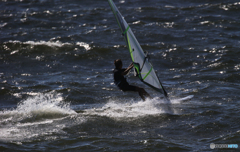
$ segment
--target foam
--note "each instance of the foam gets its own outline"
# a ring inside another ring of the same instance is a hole
[[[23,42],[15,40],[15,41],[10,40],[9,42],[11,43],[15,43],[18,44],[18,43],[22,44],[33,45],[33,46],[44,45],[51,47],[55,47],[70,46],[74,44],[69,43],[65,42],[67,43],[63,43],[60,41],[41,41],[43,40],[39,41],[29,41]],[[87,51],[91,49],[90,45],[84,42],[76,42],[75,46],[76,45],[77,45],[81,47],[85,47],[83,48]],[[14,54],[18,52],[18,50],[14,50],[14,51],[10,53],[13,54]]]
[[[156,98],[152,99],[148,99],[145,101],[126,101],[124,102],[115,100],[111,100],[100,108],[96,108],[85,110],[88,115],[96,115],[105,116],[113,118],[121,119],[122,118],[135,118],[147,116],[152,115],[152,116],[167,113],[173,113],[171,110],[170,106],[172,106],[170,104],[165,102],[164,100],[160,100],[159,98]]]
[[[0,140],[7,141],[19,141],[35,137],[44,136],[47,134],[51,134],[54,132],[61,132],[64,127],[69,124],[62,123],[62,119],[66,119],[68,117],[76,116],[76,112],[70,108],[70,104],[64,103],[61,94],[53,93],[55,92],[51,92],[46,94],[41,93],[37,93],[37,95],[29,98],[19,103],[15,109],[6,110],[0,111],[0,127],[1,125],[0,132],[1,132],[0,136]]]
[[[3,117],[12,117],[16,119],[15,121],[32,118],[37,119],[45,118],[52,117],[50,118],[59,117],[71,114],[76,114],[76,112],[70,109],[70,107],[69,103],[63,103],[63,100],[61,94],[49,93],[47,94],[37,93],[37,95],[33,97],[31,97],[23,101],[18,104],[16,109],[9,110],[5,110],[1,112],[0,111],[0,116]]]
[[[14,43],[18,43],[32,45],[45,45],[51,47],[61,47],[65,45],[71,45],[71,43],[63,43],[59,41],[54,42],[50,41],[35,41],[37,42],[33,41],[31,41],[21,42],[16,40],[14,41],[10,41],[8,42]]]
[[[79,47],[84,47],[86,51],[90,50],[91,48],[89,44],[82,42],[78,42],[75,44],[81,46]]]

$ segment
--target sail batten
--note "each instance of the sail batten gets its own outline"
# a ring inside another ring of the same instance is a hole
[[[135,70],[137,73],[138,78],[143,82],[149,86],[160,92],[165,96],[167,100],[169,100],[168,97],[167,93],[163,87],[151,64],[148,60],[147,56],[146,55],[143,51],[140,45],[132,31],[130,27],[127,23],[124,18],[121,14],[112,0],[108,0],[109,4],[110,5],[114,15],[120,28],[125,40],[130,53],[131,58],[133,62],[135,69]]]

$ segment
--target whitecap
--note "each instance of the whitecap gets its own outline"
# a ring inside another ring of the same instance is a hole
[[[77,114],[75,111],[70,108],[70,104],[63,101],[62,95],[52,92],[43,94],[45,93],[37,93],[37,95],[30,97],[18,104],[16,108],[12,109],[7,109],[0,112],[0,141],[22,141],[27,140],[33,138],[46,137],[50,137],[54,138],[53,134],[60,132],[62,134],[64,134],[62,129],[71,124],[73,120],[71,120],[73,115],[74,116],[81,120],[75,121],[73,123],[81,123],[85,121],[85,119],[81,117],[78,117]],[[68,117],[71,121],[66,124],[64,120]]]
[[[13,123],[22,122],[32,122],[41,120],[59,118],[63,117],[67,115],[76,114],[76,112],[70,108],[70,104],[68,103],[64,103],[61,94],[51,93],[46,94],[40,93],[31,93],[33,92],[27,94],[31,95],[35,95],[32,97],[30,97],[25,100],[21,102],[17,105],[16,109],[10,109],[4,110],[0,112],[0,125],[3,121],[5,124],[9,122]]]
[[[9,42],[12,43],[19,44],[17,43],[31,45],[35,46],[40,45],[45,45],[51,47],[61,47],[65,45],[71,45],[71,43],[63,43],[59,41],[54,41],[56,42],[50,41],[29,41],[23,42],[15,40],[15,41],[10,40]]]
[[[78,42],[75,44],[85,48],[87,51],[91,49],[90,45],[84,42]]]

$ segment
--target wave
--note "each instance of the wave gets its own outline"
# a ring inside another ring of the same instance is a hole
[[[16,109],[6,110],[1,111],[0,114],[1,118],[0,119],[0,124],[8,124],[9,122],[13,123],[24,122],[32,122],[49,119],[59,118],[63,117],[67,115],[76,114],[76,112],[70,108],[70,104],[68,103],[64,103],[61,94],[49,93],[47,94],[39,93],[35,96],[29,98],[21,102],[17,105]]]
[[[38,41],[29,41],[23,42],[16,40],[11,40],[7,42],[4,43],[7,44],[9,43],[12,44],[10,43],[15,44],[20,44],[35,45],[44,45],[52,47],[61,47],[65,45],[71,45],[71,43],[63,43],[59,41],[54,42],[52,41],[42,41],[44,40]]]
[[[62,132],[62,129],[66,126],[70,124],[70,122],[66,124],[64,119],[75,117],[77,113],[71,109],[69,103],[64,103],[61,94],[53,93],[55,92],[51,92],[46,94],[42,93],[38,93],[34,96],[27,99],[18,104],[15,109],[6,109],[0,112],[0,126],[1,130],[0,139],[2,141],[20,141],[30,139],[36,137],[38,138],[42,136],[44,139],[47,135],[51,135],[58,132]],[[55,138],[55,135],[50,137]],[[77,118],[80,119],[82,118]],[[76,121],[78,120],[73,120]]]
[[[44,40],[38,41],[27,41],[23,42],[16,40],[11,40],[7,42],[2,43],[4,44],[4,48],[3,49],[7,51],[11,51],[11,55],[19,52],[19,50],[24,49],[24,48],[29,46],[30,51],[31,50],[34,48],[32,48],[33,46],[44,47],[40,50],[43,51],[47,49],[45,47],[50,47],[50,49],[57,48],[55,49],[60,48],[73,47],[73,48],[78,46],[85,49],[87,51],[93,48],[88,43],[84,42],[78,42],[74,43],[62,42],[58,40],[56,41],[42,41]]]

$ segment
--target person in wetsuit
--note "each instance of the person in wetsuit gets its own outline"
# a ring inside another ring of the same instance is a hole
[[[130,85],[129,84],[124,76],[125,75],[132,69],[134,65],[133,64],[132,62],[128,67],[129,68],[122,68],[122,63],[121,59],[118,59],[114,61],[115,68],[113,72],[114,74],[114,82],[118,87],[121,90],[125,92],[126,91],[131,91],[138,92],[140,96],[143,100],[145,100],[145,96],[149,97],[150,98],[151,98],[149,94],[142,88],[136,86]]]

